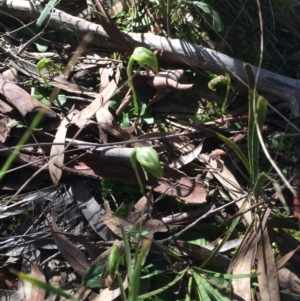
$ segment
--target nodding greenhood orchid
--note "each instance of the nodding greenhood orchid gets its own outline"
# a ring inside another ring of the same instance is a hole
[[[127,68],[127,74],[132,91],[133,97],[134,109],[134,113],[135,115],[139,115],[139,111],[137,97],[132,78],[132,70],[134,61],[135,61],[142,67],[146,68],[150,68],[154,71],[152,72],[158,73],[158,63],[157,58],[154,53],[150,50],[143,47],[136,47],[130,58]]]
[[[163,170],[158,157],[156,150],[151,147],[136,147],[132,152],[130,156],[130,160],[136,176],[140,187],[141,192],[144,196],[145,192],[137,167],[136,162],[137,160],[140,164],[143,170],[146,180],[148,180],[148,172],[153,176],[158,179],[162,178],[163,176]]]

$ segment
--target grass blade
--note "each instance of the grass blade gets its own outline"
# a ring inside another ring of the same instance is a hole
[[[217,137],[230,146],[235,152],[243,163],[245,167],[249,173],[250,175],[250,167],[248,159],[246,157],[242,151],[237,145],[237,144],[228,138],[222,135],[217,133]]]

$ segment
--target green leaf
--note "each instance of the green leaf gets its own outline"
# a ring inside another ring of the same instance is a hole
[[[219,15],[211,6],[204,2],[198,1],[189,2],[194,5],[212,17],[213,21],[213,25],[214,29],[218,32],[222,31],[224,27],[223,24],[223,23]]]
[[[226,280],[243,279],[243,278],[256,277],[260,274],[256,273],[240,274],[235,274],[217,273],[215,271],[211,271],[203,268],[194,266],[193,269],[193,270],[199,274],[205,274],[207,277],[212,278],[220,278]]]
[[[167,272],[167,264],[169,264],[165,261],[161,261],[163,262],[159,262],[151,263],[146,266],[144,266],[143,271],[144,275],[140,277],[142,278],[140,279],[147,279],[153,277],[153,276],[163,274]]]
[[[38,51],[42,53],[47,51],[49,44],[47,41],[39,39],[35,44],[37,48]]]
[[[177,277],[174,280],[160,288],[142,295],[138,296],[137,300],[142,300],[148,298],[149,298],[158,294],[166,290],[174,285],[184,277],[189,267],[187,267],[182,271],[181,271]]]
[[[250,175],[251,170],[250,169],[249,161],[248,160],[242,151],[237,145],[237,144],[228,138],[224,136],[221,134],[217,133],[217,137],[230,146],[235,152],[243,163],[246,169],[247,169]]]
[[[250,167],[251,172],[250,173],[253,183],[257,182],[259,171],[259,153],[260,143],[257,131],[261,131],[264,123],[267,111],[267,102],[264,98],[260,96],[256,96],[256,91],[253,90],[255,82],[255,76],[251,65],[245,64],[245,69],[247,73],[249,85],[248,94],[248,101],[249,105],[248,114],[248,152]]]
[[[255,119],[254,107],[256,107],[255,100],[255,98],[253,90],[250,87],[248,93],[249,106],[248,111],[249,109],[248,116],[248,152],[250,167],[250,171],[251,169],[250,175],[254,183],[256,182],[258,173],[258,160],[259,146],[259,142],[256,130]]]
[[[108,259],[108,270],[112,280],[115,278],[116,274],[120,259],[120,250],[118,246],[117,245],[113,245],[115,246],[112,246]]]
[[[58,94],[56,98],[53,102],[54,105],[57,106],[63,106],[66,102],[67,101],[66,96],[65,94]]]
[[[256,200],[258,200],[261,190],[265,183],[268,178],[268,177],[265,173],[261,173],[261,175],[260,173],[256,182],[253,187],[253,193]]]
[[[122,114],[122,118],[121,127],[124,129],[128,129],[130,126],[130,122],[128,113],[123,112]]]
[[[88,268],[82,277],[82,284],[90,288],[101,288],[100,281],[101,276],[103,272],[105,264],[105,261],[101,261],[101,262]]]
[[[125,256],[127,271],[127,276],[130,284],[131,282],[132,284],[132,269],[131,252],[130,245],[124,228],[125,227],[121,226],[122,237],[124,244],[125,252]]]
[[[141,249],[139,255],[138,253],[137,259],[135,263],[133,272],[131,285],[129,289],[129,293],[128,297],[129,301],[136,301],[137,299],[140,286],[140,279],[141,271],[143,263],[145,260],[151,245],[151,240],[149,239],[145,241],[144,241]]]
[[[41,26],[50,13],[50,12],[54,7],[57,3],[57,0],[50,0],[46,5],[37,21],[36,26],[39,27]]]
[[[260,132],[261,131],[264,124],[267,112],[267,100],[260,96],[259,96],[257,100],[257,106],[256,111],[257,121],[259,128]]]
[[[221,295],[218,290],[212,287],[208,281],[192,269],[194,279],[195,279],[196,284],[195,288],[198,298],[199,301],[205,300],[206,301],[211,301],[209,300],[218,301],[229,301],[231,300],[226,297]]]

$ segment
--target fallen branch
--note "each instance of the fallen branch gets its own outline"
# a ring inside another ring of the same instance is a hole
[[[189,43],[176,39],[170,39],[150,34],[123,34],[136,45],[143,45],[153,49],[164,51],[161,58],[167,61],[186,64],[195,67],[204,69],[219,74],[223,74],[227,71],[234,78],[246,83],[247,79],[243,62],[213,50]],[[264,69],[260,69],[257,86],[258,90],[265,92],[278,97],[288,102],[294,117],[300,117],[299,109],[298,94],[300,94],[298,87],[298,80],[282,76]],[[73,29],[78,37],[82,37],[88,33],[93,33],[95,38],[91,42],[102,48],[110,48],[114,49],[119,48],[113,44],[101,26],[70,15],[54,8],[50,16],[49,26],[55,28],[66,26]],[[26,17],[32,20],[38,18],[44,7],[42,6],[35,6],[29,1],[23,1],[5,0],[0,2],[1,12],[5,12],[14,16]],[[253,67],[254,73],[258,73],[258,68]]]

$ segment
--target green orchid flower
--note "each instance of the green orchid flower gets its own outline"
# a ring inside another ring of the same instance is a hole
[[[162,178],[163,176],[163,170],[158,157],[156,150],[151,147],[136,147],[132,152],[130,156],[130,160],[136,176],[140,187],[141,192],[144,196],[145,192],[137,167],[136,162],[137,160],[140,164],[143,170],[146,180],[148,180],[148,172],[153,176],[158,179]]]
[[[46,85],[47,87],[51,87],[48,81],[43,75],[41,72],[42,69],[45,69],[50,72],[51,71],[55,71],[59,73],[61,73],[60,67],[51,61],[51,60],[47,58],[43,58],[37,63],[36,68],[39,75],[42,79]]]
[[[133,64],[135,60],[141,67],[148,68],[152,68],[153,72],[158,73],[158,63],[157,58],[154,53],[150,50],[143,47],[136,47],[130,58],[127,68],[127,74],[132,91],[133,96],[134,110],[134,114],[138,116],[139,112],[137,97],[135,89],[133,84],[132,75]]]

